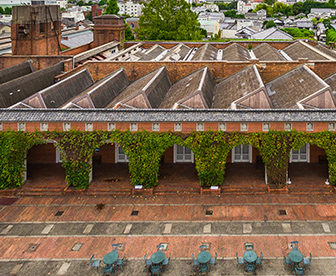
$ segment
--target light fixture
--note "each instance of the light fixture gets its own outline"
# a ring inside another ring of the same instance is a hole
[[[286,184],[289,185],[291,184],[290,178],[289,177]]]
[[[328,179],[326,179],[325,184],[328,185],[330,184]]]

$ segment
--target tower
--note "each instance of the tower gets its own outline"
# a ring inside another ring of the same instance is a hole
[[[13,55],[59,55],[61,51],[60,41],[61,33],[61,20],[60,7],[57,5],[44,5],[44,1],[32,1],[32,6],[13,6],[12,11],[11,37],[12,41],[12,51]]]
[[[96,47],[100,45],[105,44],[114,40],[116,40],[120,42],[122,48],[124,45],[125,29],[125,25],[123,17],[115,15],[105,14],[100,16],[94,17],[94,46]]]

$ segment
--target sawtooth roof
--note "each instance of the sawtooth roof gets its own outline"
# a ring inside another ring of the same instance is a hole
[[[225,79],[216,85],[214,89],[214,96],[213,101],[212,108],[222,108],[224,109],[231,108],[231,104],[235,101],[257,90],[264,88],[264,85],[262,81],[258,71],[255,65],[254,65],[242,70],[231,76]]]
[[[158,108],[162,100],[165,96],[171,86],[171,81],[167,70],[165,67],[161,67],[131,84],[112,101],[105,108]]]
[[[17,65],[7,68],[0,70],[0,84],[2,84],[12,80],[31,73],[34,71],[32,64],[30,60],[27,60]]]
[[[41,90],[47,88],[55,83],[55,76],[60,75],[64,69],[63,63],[58,63],[54,65],[49,67],[12,80],[7,82],[0,85],[0,107],[7,108],[27,98]]]
[[[197,50],[192,59],[193,60],[217,60],[217,56],[218,50],[217,48],[209,44],[205,44],[205,45],[197,49]]]
[[[213,79],[208,69],[209,68],[204,68],[184,78],[173,85],[170,89],[161,103],[159,108],[210,108],[212,103],[213,88],[215,84]]]
[[[251,58],[248,50],[244,47],[236,43],[234,43],[232,44],[224,49],[223,48],[223,53],[222,60],[233,61],[246,61],[250,59]]]
[[[87,69],[85,69],[77,73],[38,92],[17,104],[11,107],[16,108],[23,104],[31,108],[59,108],[81,92],[85,89],[93,84],[93,81],[89,72]]]
[[[320,91],[321,92],[327,89],[331,90],[330,89],[329,85],[322,80],[318,76],[305,66],[300,66],[286,73],[272,81],[266,84],[267,91],[272,103],[273,108],[299,108],[298,102]]]
[[[183,60],[188,54],[191,49],[191,48],[182,43],[181,43],[170,49],[170,51],[160,60],[163,61],[176,61]]]
[[[318,50],[306,43],[301,41],[299,41],[292,44],[283,49],[284,52],[293,60],[297,60],[300,58],[307,58],[310,60],[327,60],[329,59],[325,56],[324,56],[322,52],[318,52]]]
[[[253,52],[257,59],[258,59],[261,61],[277,61],[286,60],[279,52],[276,48],[273,47],[266,43],[263,43],[253,48]]]

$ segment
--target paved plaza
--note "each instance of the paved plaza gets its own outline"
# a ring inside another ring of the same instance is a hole
[[[255,275],[294,275],[284,263],[283,252],[287,254],[290,250],[290,242],[295,240],[299,241],[299,249],[305,257],[311,253],[313,257],[311,266],[305,270],[304,275],[335,275],[336,255],[336,193],[316,195],[293,195],[289,194],[277,195],[270,194],[260,195],[198,195],[188,194],[164,196],[50,196],[0,197],[0,275],[103,275],[103,262],[98,270],[91,268],[89,258],[94,254],[96,259],[102,259],[111,249],[111,244],[120,243],[119,258],[125,254],[126,259],[121,272],[120,268],[114,275],[151,275],[150,271],[145,268],[144,255],[151,256],[156,250],[156,245],[161,244],[167,245],[165,252],[167,258],[171,253],[171,262],[160,275],[199,275],[193,271],[191,256],[199,254],[199,245],[206,244],[211,255],[218,254],[217,265],[212,267],[209,275],[251,275],[241,266],[237,267],[236,251],[241,258],[244,252],[244,243],[253,243],[254,249],[258,255],[262,252],[264,257],[262,265],[257,268]]]

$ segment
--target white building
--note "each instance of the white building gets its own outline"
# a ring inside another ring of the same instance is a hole
[[[142,4],[134,3],[131,1],[126,2],[118,3],[119,9],[120,9],[119,12],[120,15],[125,14],[127,14],[134,17],[139,17],[142,13]]]
[[[205,29],[206,30],[209,37],[212,35],[218,34],[219,30],[220,30],[219,26],[219,22],[214,20],[199,20],[200,25],[201,23],[201,28]]]
[[[241,14],[245,14],[246,13],[250,10],[254,10],[259,3],[260,5],[260,2],[254,2],[246,3],[243,1],[238,0],[240,1],[237,2],[237,13]]]
[[[81,8],[79,7],[74,7],[72,8],[67,10],[66,12],[62,13],[62,19],[67,19],[76,24],[77,22],[85,20],[85,17],[83,12]]]

